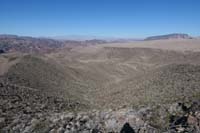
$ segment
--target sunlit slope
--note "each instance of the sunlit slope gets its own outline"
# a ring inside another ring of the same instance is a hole
[[[125,106],[140,106],[145,105],[166,104],[171,103],[179,101],[183,101],[188,102],[188,101],[198,99],[200,96],[200,87],[199,89],[200,81],[200,65],[180,64],[170,64],[172,65],[167,65],[153,70],[144,74],[125,80],[111,86],[107,88],[107,92],[99,94],[99,99],[104,99],[99,101],[100,104],[109,106],[114,107],[127,105]],[[107,101],[111,101],[108,104]]]
[[[78,102],[76,103],[83,103],[87,100],[84,99],[84,95],[85,89],[86,87],[79,82],[73,79],[70,74],[71,74],[71,70],[67,73],[66,68],[65,70],[58,64],[52,60],[50,60],[47,58],[43,56],[39,57],[40,56],[27,55],[22,58],[19,62],[11,67],[8,71],[5,76],[5,79],[11,84],[15,84],[19,86],[29,87],[35,89],[39,90],[42,93],[46,93],[44,94],[56,96],[64,98],[68,100],[73,100]]]
[[[59,53],[48,55],[52,58],[58,60],[60,64],[67,68],[68,67],[72,68],[77,72],[75,77],[83,83],[87,84],[88,86],[87,90],[89,95],[88,96],[91,102],[97,106],[104,107],[116,107],[126,105],[141,105],[152,104],[156,102],[156,100],[158,104],[161,101],[163,103],[171,102],[185,98],[185,95],[179,94],[174,94],[174,90],[182,92],[180,88],[177,84],[185,83],[186,78],[184,73],[179,73],[178,77],[174,77],[174,73],[171,68],[184,69],[188,70],[189,76],[187,77],[192,79],[187,85],[182,84],[182,86],[186,86],[187,94],[190,89],[192,91],[191,95],[186,95],[186,98],[191,99],[194,95],[192,94],[198,94],[196,89],[193,92],[189,86],[193,84],[194,79],[192,77],[193,74],[189,70],[197,69],[200,62],[200,54],[198,51],[194,52],[190,51],[170,50],[161,49],[157,48],[131,47],[122,46],[121,43],[121,47],[112,45],[100,46],[85,47],[74,49],[68,53],[61,51]],[[174,97],[174,99],[168,97],[170,96]],[[162,80],[161,77],[167,78]],[[160,83],[162,85],[155,86]],[[179,78],[182,80],[179,83]],[[163,90],[163,93],[159,92]],[[161,97],[164,99],[158,99]],[[198,75],[196,80],[198,80]],[[198,74],[198,72],[194,74]],[[143,93],[147,91],[147,93]],[[150,92],[154,94],[148,93]],[[169,94],[172,93],[173,95]]]

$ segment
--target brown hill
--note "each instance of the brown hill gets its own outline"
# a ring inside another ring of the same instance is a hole
[[[85,93],[84,92],[84,88],[86,88],[86,86],[73,78],[72,74],[72,70],[68,67],[69,71],[68,72],[66,67],[63,71],[63,67],[58,64],[53,60],[48,60],[47,58],[30,55],[24,55],[26,56],[22,57],[20,61],[10,67],[10,68],[6,74],[4,74],[4,79],[6,83],[8,83],[20,86],[33,88],[49,96],[54,96],[66,99],[66,100],[75,101],[78,103],[83,103],[87,100],[83,98]]]

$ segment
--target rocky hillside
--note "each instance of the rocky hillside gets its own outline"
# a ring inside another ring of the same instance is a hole
[[[187,34],[175,33],[174,34],[170,34],[164,35],[154,36],[148,37],[144,40],[156,40],[169,39],[192,39],[192,37]]]
[[[189,102],[192,100],[199,100],[200,93],[199,84],[200,75],[199,66],[191,65],[187,64],[181,65],[173,64],[169,65],[159,68],[157,68],[149,72],[145,72],[144,74],[136,76],[133,75],[132,77],[106,87],[101,89],[103,90],[96,93],[95,99],[96,103],[106,108],[110,107],[127,106],[139,107],[141,106],[156,105],[176,102],[179,101]]]
[[[48,59],[44,56],[28,55],[24,55],[20,60],[20,61],[10,67],[9,71],[3,76],[4,81],[10,84],[12,84],[31,88],[35,89],[43,93],[53,96],[55,96],[63,98],[67,100],[73,100],[77,102],[78,103],[82,103],[86,102],[84,98],[82,98],[85,93],[84,94],[84,90],[88,87],[83,84],[82,84],[73,77],[73,71],[69,68],[68,67],[68,71],[61,66],[53,60]]]
[[[48,114],[64,111],[77,110],[82,106],[86,106],[75,102],[68,100],[61,98],[63,97],[49,95],[38,89],[20,86],[8,83],[1,81],[0,84],[0,132],[23,132],[21,131],[26,129],[24,128],[29,125],[25,125],[23,124],[28,124],[28,121],[33,119],[34,118],[40,118],[44,117]],[[19,124],[21,123],[22,125]]]
[[[129,133],[133,132],[142,133],[161,133],[190,132],[199,133],[200,91],[200,53],[198,50],[194,52],[192,47],[190,51],[172,49],[160,49],[161,45],[150,48],[146,47],[139,47],[139,43],[136,47],[130,47],[119,45],[118,47],[112,44],[112,46],[96,45],[89,45],[63,48],[49,53],[41,54],[20,53],[16,52],[12,53],[4,53],[0,55],[0,96],[0,132],[35,133],[39,132],[62,133],[90,132],[94,133],[105,132],[121,132]],[[165,42],[165,44],[174,44],[178,41],[170,40]],[[193,41],[186,41],[184,46],[186,46],[188,42],[193,43]],[[154,41],[144,41],[143,43],[148,42],[148,44]],[[177,44],[182,46],[182,40]],[[160,43],[165,41],[156,41],[155,42]],[[195,49],[199,47],[195,43]]]
[[[0,132],[27,133],[75,133],[73,132],[96,133],[104,132],[121,133],[163,133],[170,132],[168,133],[182,132],[186,132],[199,133],[200,129],[200,102],[178,103],[170,104],[153,106],[149,107],[141,107],[140,109],[136,109],[129,107],[115,109],[82,111],[83,112],[69,111],[81,106],[75,103],[63,100],[63,99],[42,94],[42,93],[37,90],[30,88],[7,84],[8,83],[1,82],[0,85]]]

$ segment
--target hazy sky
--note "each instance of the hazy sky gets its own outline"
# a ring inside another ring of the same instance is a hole
[[[128,37],[143,37],[153,35],[171,33],[187,33],[195,36],[199,35],[200,27],[200,0],[0,0],[0,34],[12,34],[32,36],[49,36],[72,35],[88,35],[105,36]]]

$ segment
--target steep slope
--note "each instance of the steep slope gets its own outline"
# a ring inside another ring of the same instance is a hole
[[[73,79],[74,78],[70,76],[70,73],[68,73],[58,64],[54,61],[47,58],[43,56],[41,57],[30,55],[25,55],[19,62],[12,66],[4,76],[5,81],[11,84],[17,85],[20,86],[32,88],[38,90],[42,93],[44,93],[50,96],[55,96],[74,101],[78,103],[86,103],[86,101],[84,98],[84,93],[86,86],[83,85],[79,82]]]
[[[116,106],[130,106],[130,105],[134,106],[166,104],[175,102],[180,101],[188,102],[197,99],[199,100],[200,94],[200,65],[182,64],[172,64],[161,67],[157,68],[151,71],[141,75],[130,78],[119,83],[113,85],[106,89],[110,89],[104,93],[99,94],[99,99],[104,99],[99,101],[99,104],[116,107]],[[109,103],[106,101],[110,101]]]
[[[24,54],[16,53],[5,53],[7,54],[2,54],[0,57],[0,76],[1,76],[7,72],[9,68],[15,64],[20,61],[20,60],[23,55]]]

